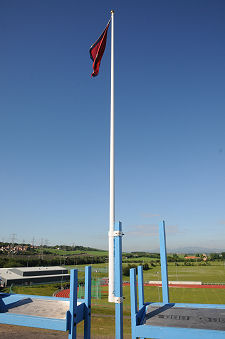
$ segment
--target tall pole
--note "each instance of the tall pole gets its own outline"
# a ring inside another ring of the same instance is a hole
[[[114,235],[115,213],[115,175],[114,152],[114,12],[115,11],[111,10],[111,95],[110,118],[110,202],[109,225],[109,279],[108,302],[114,302]]]

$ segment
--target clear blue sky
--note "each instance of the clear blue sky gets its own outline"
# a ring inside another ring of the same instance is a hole
[[[124,1],[2,0],[0,6],[0,210],[1,240],[9,240],[11,234],[16,233],[18,241],[24,240],[31,242],[34,236],[37,244],[42,237],[52,244],[58,243],[87,245],[106,249],[109,213],[109,124],[110,102],[110,31],[98,78],[91,78],[92,64],[89,55],[89,47],[99,37],[110,17],[110,9],[115,9],[115,103],[116,125],[116,219],[123,222],[124,236],[124,250],[151,250],[158,247],[157,225],[163,218],[167,222],[168,247],[199,246],[224,249],[225,237],[225,22],[225,0],[153,1]]]

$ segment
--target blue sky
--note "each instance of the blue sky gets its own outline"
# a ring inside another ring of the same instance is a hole
[[[198,246],[224,249],[225,237],[225,63],[225,4],[224,0],[156,1],[78,1],[46,0],[41,1],[19,0],[2,0],[0,4],[0,39],[1,43],[0,64],[0,209],[1,240],[7,240],[15,233],[18,241],[40,242],[40,238],[47,239],[52,244],[59,243],[85,245],[106,249],[109,213],[109,124],[110,102],[110,33],[98,77],[91,79],[92,65],[89,55],[89,47],[99,37],[110,17],[110,9],[115,9],[115,55],[116,173],[116,219],[123,221],[124,239],[124,250],[152,250],[158,247],[157,226],[160,220],[166,219],[168,247]]]

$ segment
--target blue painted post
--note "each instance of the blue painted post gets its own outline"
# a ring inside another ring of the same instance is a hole
[[[115,247],[114,245],[115,251],[114,255],[115,257],[114,273],[115,291],[114,290],[115,297],[115,338],[118,339],[123,339],[123,301],[122,280],[122,224],[123,223],[119,222],[115,224],[115,230],[114,235]]]
[[[162,289],[163,303],[165,304],[169,303],[169,296],[168,281],[167,262],[166,240],[165,233],[165,221],[161,221],[163,222],[159,225],[160,246],[160,251],[161,269]]]
[[[143,275],[143,268],[142,266],[138,266],[138,288],[139,304],[139,311],[144,305],[144,292]]]
[[[90,339],[91,337],[91,266],[87,266],[89,267],[85,267],[85,309],[84,328],[84,339]]]
[[[72,269],[70,272],[70,323],[69,334],[68,338],[71,339],[76,339],[76,326],[77,320],[76,322],[77,314],[77,287],[78,277],[77,270]]]
[[[137,299],[136,280],[136,270],[137,269],[133,268],[131,269],[130,270],[130,293],[131,311],[131,327],[132,339],[136,339],[136,323],[137,305]]]
[[[139,312],[140,310],[144,305],[144,290],[143,273],[143,268],[142,266],[138,266],[138,291],[139,307]],[[142,336],[140,339],[144,339]]]

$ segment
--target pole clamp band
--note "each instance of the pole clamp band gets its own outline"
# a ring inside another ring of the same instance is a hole
[[[123,236],[125,234],[121,231],[111,231],[113,232],[108,232],[108,236],[111,237]]]
[[[114,231],[113,234],[114,232],[114,237],[121,236],[123,236],[124,235],[122,231]]]
[[[121,304],[119,303],[123,303],[123,299],[125,298],[121,297],[114,297],[114,303]]]

